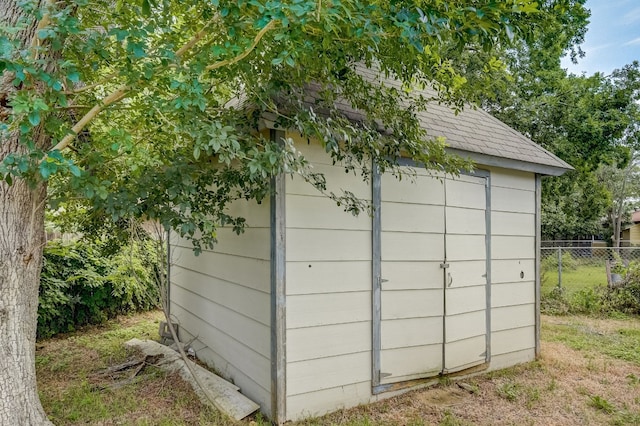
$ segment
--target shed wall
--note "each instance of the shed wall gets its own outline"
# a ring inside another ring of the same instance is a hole
[[[491,293],[491,358],[490,369],[496,369],[535,359],[535,272],[536,264],[535,217],[536,213],[535,174],[491,167],[491,276],[492,280]]]
[[[224,376],[241,388],[241,392],[258,403],[265,414],[270,415],[271,407],[270,326],[270,218],[269,199],[261,203],[240,201],[234,203],[228,213],[246,218],[248,225],[244,233],[238,236],[229,228],[218,229],[218,243],[213,250],[205,250],[198,256],[194,255],[190,243],[173,234],[171,252],[171,312],[180,324],[181,339],[186,342],[195,336],[196,340],[192,344],[199,358],[213,366]]]
[[[371,331],[372,327],[371,218],[364,214],[356,217],[346,213],[300,178],[287,179],[286,190],[287,242],[286,246],[287,296],[287,419],[296,419],[387,397],[390,393],[373,396],[371,392]],[[491,321],[492,369],[499,368],[534,359],[535,352],[535,174],[491,167],[492,274]],[[302,152],[312,163],[315,171],[325,173],[329,192],[344,188],[369,201],[372,187],[339,166],[333,165],[321,146],[289,134]],[[402,182],[388,181],[397,197],[410,194],[414,188],[407,180]],[[413,217],[394,217],[405,226],[420,228],[417,215],[424,217],[428,212],[421,211]],[[383,217],[386,222],[394,218],[393,205],[383,206]]]
[[[286,346],[287,368],[287,418],[293,419],[370,401],[371,373],[371,219],[366,213],[356,217],[336,206],[335,202],[318,192],[301,178],[295,177],[286,181],[286,265],[287,277]],[[339,191],[342,187],[365,199],[371,200],[371,187],[359,177],[345,173],[344,168],[335,166],[319,144],[309,143],[293,134],[287,134],[295,140],[298,148],[313,164],[314,171],[324,173],[327,180],[327,191]]]

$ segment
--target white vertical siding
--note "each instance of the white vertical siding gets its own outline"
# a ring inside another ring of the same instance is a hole
[[[356,217],[347,212],[298,177],[286,180],[286,241],[287,299],[286,318],[287,332],[286,355],[287,419],[294,419],[331,411],[341,406],[350,406],[370,401],[371,371],[371,219],[365,212]],[[346,189],[365,199],[371,199],[371,187],[358,176],[345,173],[344,168],[333,164],[320,145],[287,134],[297,140],[297,147],[312,163],[315,172],[321,172],[326,176],[328,191],[339,193],[340,189]],[[349,393],[351,389],[358,390],[355,394]]]
[[[491,369],[501,368],[533,359],[535,355],[535,234],[535,216],[536,212],[535,199],[535,174],[497,168],[491,168],[491,175],[491,232],[492,259],[491,264],[492,290],[491,305]]]
[[[237,235],[229,228],[218,229],[218,245],[212,250],[204,250],[199,256],[195,256],[189,243],[173,235],[171,253],[171,312],[180,324],[181,338],[185,340],[197,337],[193,344],[199,358],[213,366],[225,377],[233,381],[244,394],[261,405],[262,411],[269,415],[271,410],[270,323],[270,219],[269,200],[264,200],[260,205],[255,202],[239,201],[234,203],[229,210],[230,214],[245,217],[249,226],[243,234]]]

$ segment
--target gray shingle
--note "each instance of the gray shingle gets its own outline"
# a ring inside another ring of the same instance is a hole
[[[571,166],[534,142],[481,109],[466,105],[464,109],[456,115],[453,110],[436,102],[432,102],[427,111],[419,112],[417,116],[421,125],[431,137],[443,136],[450,147],[463,151],[477,153],[569,170]],[[397,80],[377,76],[376,70],[368,69],[360,65],[356,67],[356,72],[371,82],[376,82],[385,86],[399,88],[400,84]],[[428,98],[438,97],[436,92],[431,89],[415,90],[411,95],[416,97],[421,95]]]

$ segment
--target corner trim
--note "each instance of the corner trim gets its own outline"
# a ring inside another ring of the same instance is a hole
[[[376,390],[380,386],[381,359],[381,178],[380,171],[375,161],[372,165],[372,274],[372,306],[373,308],[372,317],[372,392],[375,396]]]
[[[541,191],[541,175],[536,174],[535,181],[535,203],[536,207],[535,222],[535,306],[535,357],[538,358],[541,353],[541,268]]]
[[[271,178],[270,213],[270,241],[271,246],[270,255],[271,283],[270,288],[271,304],[271,418],[277,424],[283,424],[286,420],[286,207],[285,174],[281,173]],[[271,141],[280,142],[285,136],[284,132],[271,129],[270,134]]]

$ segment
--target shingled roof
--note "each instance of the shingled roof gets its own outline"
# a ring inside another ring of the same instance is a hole
[[[427,109],[416,113],[421,125],[430,137],[444,137],[449,151],[472,160],[480,165],[493,166],[558,176],[573,168],[567,163],[531,140],[483,110],[469,105],[456,114],[451,107],[434,101],[429,103]],[[403,92],[401,82],[391,77],[385,77],[376,68],[368,68],[363,65],[356,65],[354,70],[366,80],[372,83],[395,88]],[[303,103],[315,109],[316,113],[323,114],[323,108],[319,106],[319,85],[309,84],[306,89]],[[361,121],[365,118],[362,112],[354,108],[346,100],[338,100],[335,104],[336,108],[346,117],[354,121]],[[404,103],[409,106],[412,96],[422,96],[427,99],[438,99],[437,92],[429,87],[414,90],[408,95]],[[265,119],[270,122],[270,114],[266,114]],[[383,123],[379,130],[384,130]]]
[[[559,175],[574,168],[564,161],[485,111],[468,105],[456,115],[452,108],[434,101],[430,103],[427,109],[416,113],[421,125],[431,137],[443,136],[450,150],[462,156],[468,157],[480,164],[510,168],[550,175]],[[388,87],[401,88],[401,82],[392,78],[381,76],[379,71],[359,65],[355,71],[368,81]],[[424,88],[413,92],[413,95],[421,95],[428,99],[438,97],[434,89]],[[354,111],[345,111],[350,116]]]

